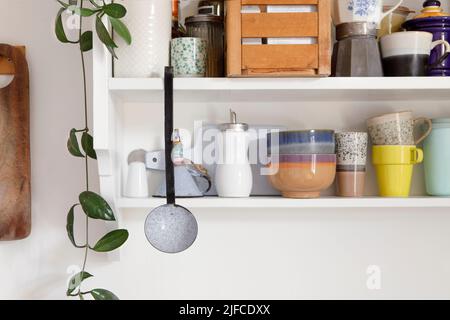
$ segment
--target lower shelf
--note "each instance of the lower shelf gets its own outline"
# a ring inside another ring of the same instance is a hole
[[[268,209],[281,208],[380,208],[445,208],[450,207],[450,197],[433,197],[425,196],[421,197],[399,198],[387,198],[375,197],[353,198],[329,197],[324,197],[316,199],[288,199],[280,197],[264,197],[239,198],[224,198],[214,197],[192,198],[177,199],[177,204],[190,208],[264,208]],[[166,203],[164,198],[147,198],[143,199],[127,198],[121,198],[116,201],[117,208],[122,209],[150,209]]]

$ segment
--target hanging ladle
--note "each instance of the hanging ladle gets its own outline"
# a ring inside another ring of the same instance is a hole
[[[146,236],[151,245],[160,251],[167,253],[176,253],[181,252],[187,249],[193,244],[196,239],[198,231],[198,227],[196,219],[190,211],[183,207],[175,204],[174,166],[171,157],[172,143],[171,139],[173,130],[173,71],[171,67],[165,67],[164,87],[165,93],[165,142],[166,192],[167,204],[157,207],[150,212],[146,219],[144,228]]]

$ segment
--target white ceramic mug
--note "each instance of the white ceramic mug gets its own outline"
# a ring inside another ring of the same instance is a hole
[[[417,145],[429,135],[432,129],[432,123],[430,119],[424,117],[414,118],[412,111],[404,111],[385,114],[368,119],[367,122],[368,129],[373,145]],[[427,130],[417,139],[414,136],[415,127],[420,123],[426,123],[428,126]]]
[[[380,41],[383,61],[383,65],[385,76],[426,76],[427,72],[430,53],[437,45],[444,45],[446,53],[439,58],[436,64],[440,64],[447,57],[450,52],[450,44],[444,40],[438,40],[433,42],[433,34],[422,31],[405,31],[383,36]]]
[[[379,26],[382,20],[393,12],[402,4],[403,0],[401,0],[389,10],[383,13],[383,0],[333,0],[332,12],[332,16],[335,26],[343,23],[360,22],[364,22],[373,23]]]
[[[124,196],[132,198],[144,198],[149,197],[148,183],[147,179],[147,175],[145,163],[141,162],[131,162],[129,165],[125,191]]]

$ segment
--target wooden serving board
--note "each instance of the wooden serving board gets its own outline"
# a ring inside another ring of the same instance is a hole
[[[14,78],[8,86],[0,89],[0,240],[17,240],[25,238],[30,234],[31,226],[30,154],[29,123],[29,77],[28,66],[25,56],[25,48],[12,46],[0,43],[0,75],[13,74]]]

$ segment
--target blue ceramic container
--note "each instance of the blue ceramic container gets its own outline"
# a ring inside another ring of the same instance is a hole
[[[442,40],[450,41],[450,16],[436,16],[432,17],[427,17],[408,20],[401,26],[408,31],[425,31],[433,34],[433,41]],[[437,66],[433,66],[445,52],[445,48],[444,45],[439,45],[434,49],[432,50],[429,61],[429,65],[432,66],[428,71],[428,76],[450,76],[450,56],[445,59],[444,62]],[[433,2],[437,5],[441,4],[437,1],[426,1],[424,6]]]
[[[292,154],[335,154],[335,139],[333,130],[304,130],[302,131],[285,131],[277,133],[269,133],[267,137],[267,144],[269,153]],[[278,138],[278,148],[276,148],[277,144],[272,141]]]
[[[426,190],[429,195],[440,196],[450,196],[450,118],[432,119],[433,128],[429,136],[424,141],[424,162],[425,174]]]

